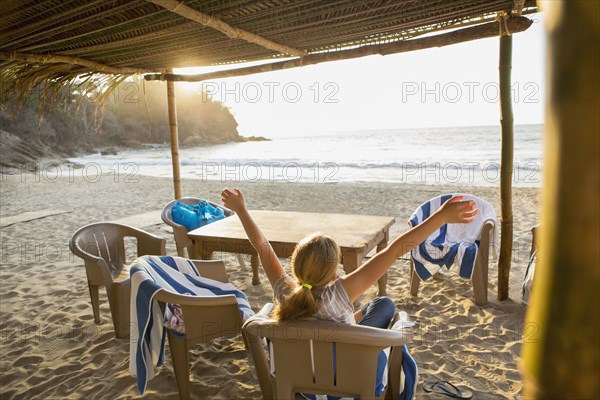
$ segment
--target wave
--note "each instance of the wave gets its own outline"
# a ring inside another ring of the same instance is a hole
[[[182,177],[197,179],[224,179],[233,176],[244,178],[258,176],[257,180],[272,179],[303,181],[311,181],[333,178],[338,181],[366,181],[399,182],[411,181],[436,184],[447,181],[476,185],[485,184],[496,185],[500,174],[498,127],[475,127],[409,130],[378,130],[305,137],[287,137],[265,142],[250,142],[188,148],[180,149],[180,164]],[[122,151],[117,155],[103,156],[99,154],[71,159],[72,162],[82,164],[93,163],[105,170],[113,170],[121,166],[132,167],[141,174],[155,176],[171,176],[171,155],[169,146],[156,146],[152,148]],[[515,141],[515,161],[512,166],[514,183],[540,187],[543,165],[541,159],[541,126],[517,128],[520,133]],[[465,146],[465,142],[478,144]]]
[[[303,160],[294,158],[269,160],[248,158],[249,159],[211,159],[207,160],[191,159],[180,160],[180,167],[197,167],[210,168],[214,167],[225,168],[288,168],[292,167],[305,169],[318,168],[380,169],[397,169],[410,170],[421,169],[425,170],[444,169],[469,170],[500,170],[500,162],[495,160],[481,161],[446,161],[442,162],[434,161],[372,162],[339,162],[331,161]],[[68,159],[71,162],[81,164],[95,163],[101,166],[111,166],[117,164],[133,164],[139,167],[147,166],[151,167],[168,166],[172,164],[171,159],[161,158],[134,158],[128,159],[121,157],[88,156]],[[534,160],[516,161],[513,165],[513,170],[541,171],[542,167],[541,162]]]

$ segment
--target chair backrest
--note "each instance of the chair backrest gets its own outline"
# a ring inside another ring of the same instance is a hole
[[[188,231],[185,227],[173,221],[172,218],[171,212],[174,205],[177,201],[189,205],[197,205],[202,199],[195,197],[184,197],[179,199],[171,201],[164,206],[161,215],[162,220],[168,225],[174,228],[182,228]],[[223,210],[226,217],[234,214],[233,211],[221,205],[217,205],[217,204],[207,200],[204,200],[214,207],[219,208]]]
[[[176,244],[177,252],[180,257],[185,257],[184,249],[187,249],[188,253],[188,258],[196,258],[197,256],[194,251],[193,246],[187,235],[188,231],[187,228],[173,221],[171,212],[174,205],[178,201],[188,205],[197,205],[202,199],[194,197],[184,197],[179,199],[171,201],[164,206],[161,215],[163,222],[172,227]],[[222,209],[226,217],[233,215],[233,211],[227,208],[209,201],[206,201],[211,205]]]
[[[275,321],[250,318],[244,325],[242,331],[246,344],[252,355],[264,398],[293,399],[295,393],[309,393],[356,397],[363,399],[374,399],[378,360],[381,350],[392,346],[392,354],[388,365],[390,371],[400,371],[401,355],[401,346],[409,341],[410,337],[407,332],[316,320],[286,322],[280,323]],[[275,376],[271,375],[266,352],[261,338],[268,338],[273,347],[273,357]],[[398,391],[400,374],[390,374],[389,389]],[[385,397],[385,391],[380,397]]]
[[[80,228],[73,236],[71,240],[71,250],[78,256],[84,259],[88,259],[98,257],[110,262],[120,262],[124,261],[125,256],[123,239],[125,235],[126,226],[112,223],[95,223]]]
[[[486,254],[492,249],[494,259],[497,255],[497,230],[493,228],[496,226],[496,213],[492,205],[485,200],[473,195],[467,194],[449,194],[436,197],[427,201],[417,208],[408,221],[409,227],[413,227],[437,210],[446,199],[452,196],[461,195],[466,200],[475,200],[479,211],[474,220],[468,224],[447,224],[446,230],[445,242],[471,242],[480,241],[480,249],[487,249]],[[434,240],[439,232],[435,231],[427,240]]]
[[[215,338],[226,336],[235,336],[241,332],[242,320],[238,304],[234,295],[230,295],[207,297],[182,295],[163,289],[156,293],[154,298],[161,303],[179,304],[182,308],[188,345],[209,341]],[[201,276],[213,279],[221,282],[228,283],[228,279],[223,261],[215,261],[193,260]]]
[[[420,205],[414,212],[409,220],[409,224],[412,228],[439,209],[442,204],[449,198],[460,195],[464,197],[464,200],[474,200],[479,211],[472,223],[468,224],[451,224],[456,228],[466,228],[467,225],[471,226],[468,228],[477,227],[481,230],[487,221],[496,222],[496,213],[492,205],[485,200],[476,196],[468,194],[449,194],[438,196],[427,201]]]
[[[116,223],[106,222],[88,224],[81,228],[73,234],[69,244],[71,251],[76,255],[84,260],[88,274],[88,278],[91,279],[97,274],[101,273],[92,267],[99,265],[105,267],[112,277],[118,276],[125,264],[127,252],[125,246],[125,237],[133,237],[137,239],[137,251],[138,255],[150,254],[164,254],[164,245],[157,248],[144,242],[150,238],[154,240],[162,240],[139,229],[129,226]],[[105,280],[109,278],[106,274],[102,274]]]

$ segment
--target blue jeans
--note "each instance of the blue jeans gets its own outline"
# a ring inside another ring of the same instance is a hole
[[[363,317],[359,323],[359,325],[367,326],[386,329],[393,318],[396,312],[395,304],[391,298],[386,296],[378,297],[363,306],[360,311],[363,313]]]

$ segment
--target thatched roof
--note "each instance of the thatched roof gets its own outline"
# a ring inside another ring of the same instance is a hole
[[[43,81],[64,82],[86,73],[117,75],[151,72],[165,72],[166,68],[215,65],[312,54],[406,40],[432,32],[494,21],[499,13],[527,13],[536,11],[535,0],[348,0],[326,1],[304,0],[189,0],[182,2],[171,0],[1,0],[0,5],[0,81],[4,94],[6,83],[38,85]]]

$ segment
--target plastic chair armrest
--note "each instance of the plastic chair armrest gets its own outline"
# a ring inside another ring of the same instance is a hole
[[[99,262],[104,261],[101,257],[93,255],[86,251],[82,248],[79,245],[75,240],[71,239],[69,246],[72,253],[81,258],[87,261]]]
[[[193,262],[201,276],[225,283],[229,283],[229,281],[224,262],[220,260],[197,260],[189,260]]]
[[[256,313],[257,314],[255,315],[268,317],[274,307],[274,304],[272,303],[266,303],[261,309],[260,311]]]
[[[138,257],[145,255],[166,255],[166,239],[161,238],[150,234],[144,233],[144,234],[135,235],[138,240],[137,247],[137,253]]]

